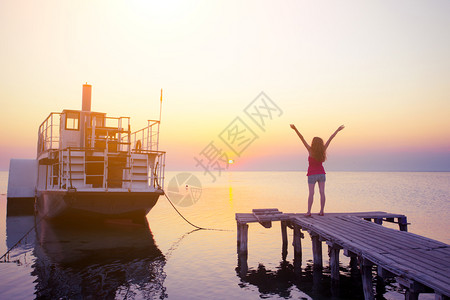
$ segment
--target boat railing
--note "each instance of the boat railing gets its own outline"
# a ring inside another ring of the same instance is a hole
[[[37,152],[38,156],[43,152],[50,150],[57,149],[59,148],[60,134],[60,117],[61,113],[52,112],[41,124],[39,127],[38,134]]]
[[[46,188],[59,189],[98,189],[107,190],[113,188],[126,188],[130,190],[151,188],[157,190],[163,190],[164,185],[165,161],[165,152],[161,151],[143,150],[139,153],[124,152],[116,153],[109,153],[107,148],[102,151],[94,148],[85,148],[70,147],[57,151],[51,151],[59,158],[48,162],[49,168],[49,179],[46,183]],[[142,164],[135,163],[134,160],[142,161]],[[140,170],[134,172],[136,168]]]
[[[156,156],[154,167],[150,169],[149,177],[150,185],[160,190],[164,190],[165,168],[165,153],[167,152],[161,151],[150,151],[150,153],[154,153]]]
[[[159,151],[159,131],[160,121],[154,120],[148,120],[148,125],[140,130],[131,133],[129,141],[131,143],[132,151],[136,152],[145,151]]]

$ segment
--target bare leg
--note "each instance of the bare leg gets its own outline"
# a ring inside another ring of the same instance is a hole
[[[323,216],[324,214],[324,209],[326,200],[325,193],[325,181],[321,181],[323,182],[318,182],[320,195],[321,208],[319,214],[319,215]]]
[[[308,210],[306,214],[306,216],[311,216],[311,210],[313,202],[314,194],[314,192],[315,184],[308,184],[309,189],[308,204]]]

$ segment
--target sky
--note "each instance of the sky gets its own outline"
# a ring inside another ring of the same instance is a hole
[[[450,1],[385,0],[375,1],[54,1],[0,1],[0,170],[8,170],[10,158],[35,158],[38,126],[52,112],[81,108],[82,83],[92,84],[92,110],[104,112],[111,116],[130,116],[133,131],[145,126],[146,120],[159,118],[160,93],[163,88],[160,149],[167,151],[166,170],[210,170],[224,168],[239,170],[306,170],[308,153],[288,124],[294,123],[309,142],[316,135],[326,140],[342,123],[346,126],[331,143],[325,168],[331,171],[450,171],[450,36]],[[225,159],[233,159],[233,165],[224,164]]]

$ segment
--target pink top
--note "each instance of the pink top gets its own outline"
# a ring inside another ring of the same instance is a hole
[[[323,163],[318,161],[311,156],[309,156],[308,159],[309,164],[308,169],[307,176],[319,174],[326,174],[323,165],[321,164]]]

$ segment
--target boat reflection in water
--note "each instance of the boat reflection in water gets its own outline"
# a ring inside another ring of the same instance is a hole
[[[35,217],[30,215],[20,215],[18,216],[8,216],[6,220],[6,241],[7,249],[12,249],[11,254],[15,259],[19,258],[23,254],[31,253],[33,249],[35,242],[35,237],[32,232],[26,235],[27,232],[34,227],[35,223]],[[23,240],[20,239],[25,236]]]
[[[33,266],[33,275],[37,277],[36,282],[36,297],[46,299],[89,299],[140,298],[151,299],[167,297],[163,284],[165,277],[163,269],[166,259],[156,245],[146,219],[140,224],[120,224],[108,223],[96,224],[81,222],[77,224],[64,224],[43,220],[36,226],[36,243],[34,253],[36,260]]]

